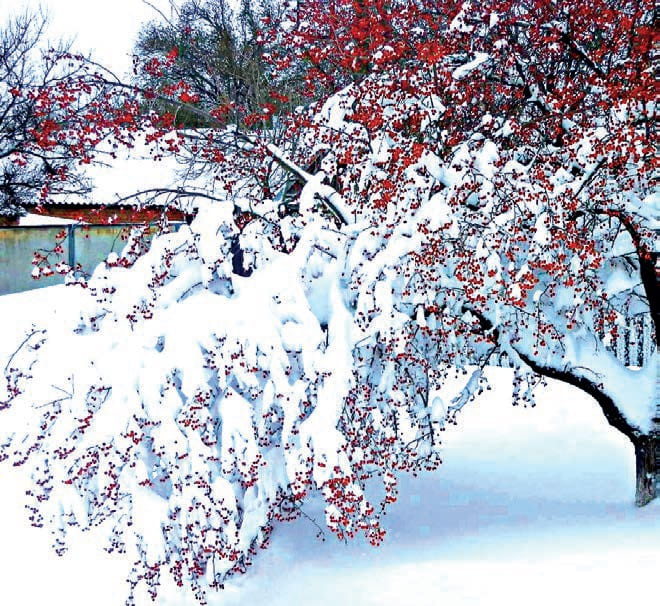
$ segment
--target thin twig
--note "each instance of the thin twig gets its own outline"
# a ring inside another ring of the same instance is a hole
[[[34,335],[40,333],[45,334],[47,331],[44,329],[38,330],[34,329],[31,333],[28,334],[18,347],[9,358],[5,366],[4,370],[5,374],[7,373],[9,366],[16,355],[26,344]]]

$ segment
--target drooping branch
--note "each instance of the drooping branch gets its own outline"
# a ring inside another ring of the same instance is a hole
[[[628,422],[611,398],[603,392],[601,386],[584,377],[573,374],[569,368],[563,369],[543,365],[515,347],[513,348],[523,362],[527,365],[536,373],[542,376],[560,381],[578,388],[594,398],[600,407],[609,424],[626,436],[635,444],[642,433],[638,428]]]
[[[202,191],[187,190],[183,188],[156,187],[138,191],[115,199],[115,203],[119,204],[133,200],[141,196],[150,194],[152,195],[152,199],[158,196],[171,194],[176,198],[193,198],[197,197],[219,202],[223,202],[227,200],[207,193]]]
[[[643,432],[637,427],[628,422],[615,403],[613,399],[604,392],[602,386],[587,378],[573,373],[571,367],[559,368],[542,364],[513,344],[509,344],[516,353],[522,362],[538,375],[563,382],[581,390],[594,398],[600,407],[609,424],[629,438],[635,445]],[[477,318],[481,327],[484,332],[488,331],[497,342],[500,338],[500,331],[494,326],[491,321],[480,312],[470,309],[469,311]]]

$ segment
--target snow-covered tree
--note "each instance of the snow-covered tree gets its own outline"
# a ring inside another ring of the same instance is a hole
[[[159,236],[145,253],[137,232],[121,255],[109,257],[85,284],[89,298],[75,325],[37,328],[6,365],[7,413],[33,418],[23,432],[4,441],[1,456],[32,468],[31,522],[54,529],[57,551],[64,551],[70,527],[107,527],[109,550],[129,550],[135,557],[130,592],[143,580],[154,596],[164,570],[191,587],[202,602],[206,587],[218,588],[229,574],[245,571],[258,546],[265,546],[275,523],[297,516],[310,492],[320,492],[326,501],[326,523],[340,539],[362,533],[375,545],[383,539],[379,516],[397,496],[397,473],[439,467],[443,426],[488,385],[482,369],[505,355],[514,368],[513,404],[534,405],[534,387],[549,377],[574,385],[594,397],[610,424],[632,440],[637,458],[637,503],[654,498],[658,434],[653,432],[659,328],[655,230],[659,211],[652,178],[654,107],[652,3],[640,0],[583,2],[507,0],[488,4],[444,1],[310,0],[293,5],[281,28],[263,32],[275,81],[294,61],[307,61],[310,96],[318,83],[338,92],[278,120],[287,127],[288,139],[276,147],[269,138],[270,110],[266,105],[260,129],[223,128],[226,112],[197,108],[188,82],[166,91],[117,88],[121,95],[168,96],[192,111],[204,112],[213,129],[172,132],[174,120],[140,115],[140,103],[122,105],[122,123],[147,132],[147,140],[212,167],[206,189],[197,193],[197,216],[189,227]],[[611,343],[638,316],[651,316],[656,333],[644,367],[628,368],[613,355]],[[437,395],[448,375],[465,373],[465,387],[448,403]],[[117,126],[117,119],[98,124],[101,131]]]

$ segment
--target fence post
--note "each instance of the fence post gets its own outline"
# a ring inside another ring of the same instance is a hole
[[[68,265],[72,270],[75,266],[75,225],[70,223],[67,227],[69,244],[68,255]]]

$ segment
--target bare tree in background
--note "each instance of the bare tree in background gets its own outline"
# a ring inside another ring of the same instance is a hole
[[[260,32],[263,25],[280,22],[284,3],[277,0],[231,2],[227,0],[187,0],[169,3],[171,16],[156,10],[158,17],[143,26],[135,47],[136,58],[143,62],[153,59],[161,59],[174,53],[175,59],[169,65],[167,70],[149,73],[142,71],[137,81],[141,87],[159,89],[185,80],[196,96],[199,107],[210,111],[222,105],[231,107],[231,117],[237,124],[246,113],[262,111],[264,104],[273,102],[273,86],[263,54],[266,50]],[[299,84],[293,77],[286,81],[279,80],[275,102],[279,102],[285,97],[292,103],[300,103]],[[178,118],[196,125],[203,121],[199,114],[189,115],[180,111]]]
[[[62,95],[66,95],[66,81],[80,69],[79,64],[61,60],[69,55],[69,44],[60,40],[54,47],[49,47],[46,40],[47,15],[43,12],[26,11],[10,18],[0,26],[0,220],[11,220],[25,213],[25,206],[50,197],[90,191],[88,184],[76,168],[76,160],[80,152],[72,147],[66,136],[67,117],[59,111],[59,107],[46,92],[56,90]],[[52,125],[52,133],[46,125]],[[58,136],[51,136],[57,130]]]

